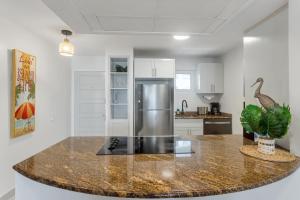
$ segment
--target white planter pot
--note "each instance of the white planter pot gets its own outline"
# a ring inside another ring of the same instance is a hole
[[[258,141],[258,151],[265,154],[274,154],[275,152],[275,141],[274,139],[266,138],[259,138]]]

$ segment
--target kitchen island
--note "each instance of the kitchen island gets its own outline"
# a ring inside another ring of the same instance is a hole
[[[201,136],[193,137],[191,145],[194,153],[188,154],[154,154],[118,155],[96,155],[106,139],[102,137],[71,137],[14,166],[16,172],[16,200],[28,199],[33,200],[68,199],[72,200],[136,198],[177,198],[198,197],[195,199],[254,199],[262,194],[269,195],[267,199],[282,199],[279,195],[284,195],[285,199],[294,200],[286,195],[296,194],[295,199],[300,196],[296,182],[300,177],[300,171],[296,169],[300,166],[300,160],[297,156],[296,161],[289,163],[276,163],[264,161],[243,155],[239,151],[239,147],[244,144],[249,144],[253,142],[238,135],[222,135],[220,136]]]

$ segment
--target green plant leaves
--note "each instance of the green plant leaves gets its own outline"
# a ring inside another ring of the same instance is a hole
[[[272,138],[281,138],[287,134],[290,122],[291,122],[291,115],[289,107],[284,105],[282,106],[276,106],[272,108],[266,110],[254,105],[248,105],[243,111],[241,115],[241,123],[244,128],[247,132],[255,132],[263,136],[267,135]]]
[[[247,132],[254,132],[259,133],[261,132],[260,127],[261,129],[260,124],[263,112],[262,108],[259,107],[255,105],[248,105],[242,112],[240,120],[243,127]]]
[[[284,105],[282,106],[277,106],[271,109],[268,109],[266,112],[266,117],[264,118],[266,127],[268,130],[268,135],[272,138],[281,138],[285,135],[287,134],[290,122],[291,122],[291,115],[289,107]],[[267,124],[266,122],[267,120]]]

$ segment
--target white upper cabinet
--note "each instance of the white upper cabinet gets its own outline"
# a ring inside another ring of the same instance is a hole
[[[173,59],[154,59],[155,72],[155,76],[161,78],[174,78],[175,76],[175,60]]]
[[[134,61],[134,73],[136,78],[152,78],[154,75],[154,64],[153,59],[136,58]]]
[[[223,93],[224,91],[224,72],[223,65],[219,63],[202,63],[197,65],[197,92],[200,93]]]
[[[175,60],[173,59],[156,59],[140,58],[136,58],[134,61],[134,70],[135,78],[174,78],[175,74]]]

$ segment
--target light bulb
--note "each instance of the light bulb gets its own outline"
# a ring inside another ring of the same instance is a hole
[[[65,56],[73,56],[74,54],[74,45],[66,38],[67,39],[63,39],[65,40],[59,44],[59,51],[60,55]]]

